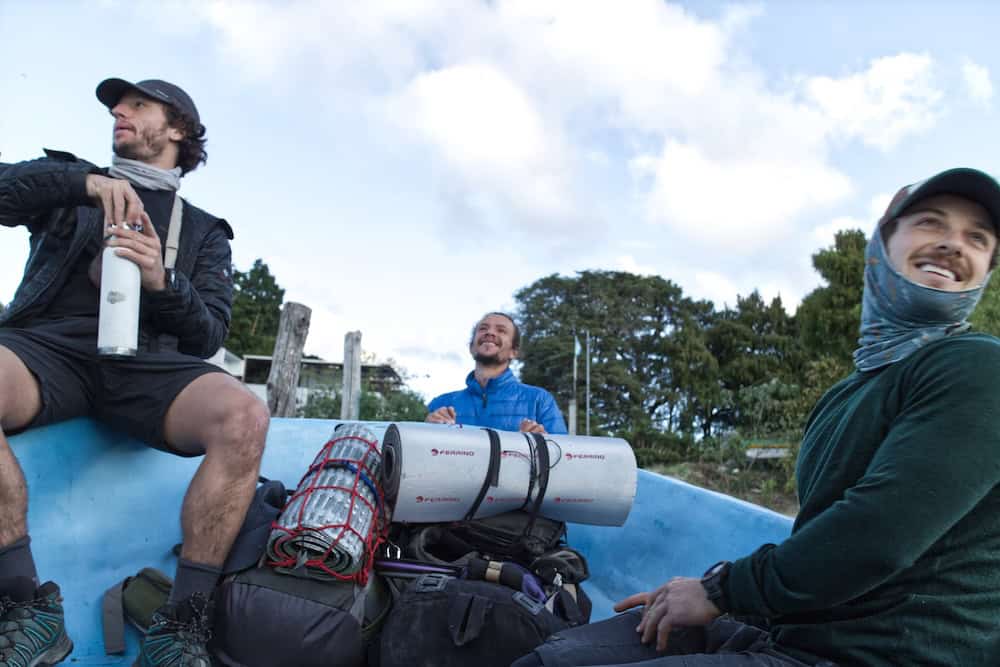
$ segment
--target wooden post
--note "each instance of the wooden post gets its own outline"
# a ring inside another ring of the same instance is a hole
[[[268,406],[273,417],[293,417],[296,413],[296,396],[303,348],[307,337],[311,316],[311,308],[299,303],[289,302],[282,307],[278,333],[272,355],[272,361],[267,383]]]
[[[345,334],[344,345],[343,380],[343,388],[341,400],[341,420],[358,420],[360,416],[361,378],[361,331],[355,331]]]

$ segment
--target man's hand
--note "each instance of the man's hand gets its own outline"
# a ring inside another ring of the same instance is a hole
[[[451,406],[444,406],[428,414],[425,420],[426,422],[442,424],[456,424],[456,414],[455,409]]]
[[[86,189],[87,195],[95,205],[103,209],[105,227],[114,224],[120,227],[126,223],[133,227],[141,221],[141,216],[144,211],[144,205],[130,183],[125,180],[112,178],[96,174],[88,174],[86,178]]]
[[[106,242],[108,246],[116,248],[116,254],[137,264],[140,270],[142,287],[149,291],[161,291],[166,288],[166,277],[163,262],[161,241],[147,214],[143,211],[140,216],[141,232],[122,225],[109,226],[106,231],[109,236]]]
[[[520,422],[519,431],[523,433],[536,433],[545,434],[546,432],[544,426],[530,419],[525,418]]]
[[[675,626],[704,626],[722,614],[708,598],[700,579],[676,577],[654,591],[633,595],[617,603],[614,607],[615,612],[621,612],[641,605],[645,605],[641,622],[636,629],[641,635],[642,643],[647,644],[655,638],[657,651],[665,651],[671,629]]]

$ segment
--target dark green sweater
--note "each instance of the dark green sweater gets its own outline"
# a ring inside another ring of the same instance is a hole
[[[930,665],[973,667],[1000,664],[992,653],[1000,640],[1000,340],[981,334],[966,334],[938,341],[885,368],[866,373],[856,372],[830,389],[812,412],[801,447],[797,470],[801,509],[789,538],[780,545],[766,545],[734,564],[725,586],[734,612],[770,616],[773,639],[779,649],[808,660],[817,655],[845,665],[885,666]]]

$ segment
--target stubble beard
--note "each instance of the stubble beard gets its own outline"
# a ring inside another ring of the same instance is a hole
[[[498,354],[492,354],[490,355],[478,353],[472,356],[477,363],[478,364],[487,367],[497,367],[502,366],[504,362],[502,362]]]
[[[161,128],[147,128],[138,133],[133,141],[123,142],[119,144],[113,143],[113,151],[118,157],[145,162],[150,162],[162,154],[168,142],[167,135],[168,126],[164,124]]]

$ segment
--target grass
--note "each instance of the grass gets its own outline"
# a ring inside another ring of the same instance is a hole
[[[700,487],[724,493],[768,508],[791,517],[795,516],[799,509],[796,495],[783,468],[768,462],[758,461],[741,467],[713,462],[690,461],[671,464],[653,464],[647,467],[650,471],[670,476]]]

